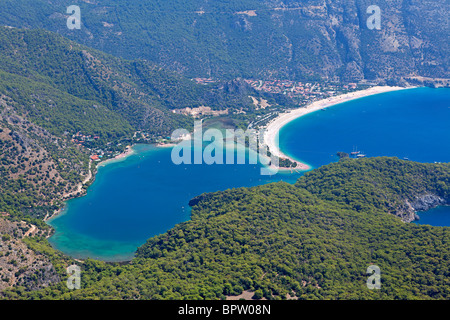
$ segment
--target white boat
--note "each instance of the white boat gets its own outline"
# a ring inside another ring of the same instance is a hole
[[[358,154],[357,157],[359,158],[363,158],[367,156],[364,154]]]

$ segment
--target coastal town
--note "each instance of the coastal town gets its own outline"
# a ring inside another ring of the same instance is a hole
[[[239,117],[247,129],[257,129],[264,128],[282,113],[307,106],[315,102],[345,94],[360,91],[374,86],[376,83],[368,83],[363,81],[359,83],[350,82],[345,84],[328,81],[317,82],[282,80],[265,80],[241,79],[249,88],[261,94],[260,98],[249,95],[253,108],[245,111],[240,108],[234,108],[230,106],[224,110],[216,110],[208,106],[188,107],[170,110],[173,113],[191,117],[198,120],[204,120],[214,118],[225,120]],[[117,142],[103,141],[99,135],[86,135],[81,132],[72,135],[72,142],[85,149],[90,153],[90,160],[97,163],[110,159],[120,157],[126,152],[125,147],[137,143],[155,143],[159,145],[172,144],[170,136],[162,136],[143,131],[136,131],[131,138]],[[220,81],[212,78],[193,78],[197,84],[206,85],[215,84]],[[272,97],[280,97],[282,96],[290,102],[286,104],[273,103],[274,99],[267,101]],[[266,100],[261,96],[267,96]]]
[[[304,82],[284,80],[273,80],[269,81],[255,80],[245,80],[251,87],[258,91],[273,95],[283,95],[292,103],[286,106],[274,105],[267,105],[263,108],[265,112],[260,112],[255,118],[249,121],[248,128],[261,128],[265,126],[280,114],[287,111],[300,108],[305,107],[317,101],[370,88],[376,85],[375,83],[368,83],[364,82],[343,84],[331,82]]]
[[[328,83],[322,83],[318,82],[314,83],[310,82],[304,82],[285,80],[274,80],[270,81],[254,80],[243,80],[257,90],[260,91],[277,94],[284,94],[292,98],[301,96],[307,99],[320,96],[328,95],[332,95],[337,92],[344,90],[354,90],[359,86],[355,83],[351,83],[343,85]]]
[[[330,81],[322,82],[316,82],[284,80],[279,79],[269,80],[243,79],[243,81],[253,88],[258,91],[275,94],[281,94],[286,95],[291,98],[295,98],[302,97],[308,100],[315,97],[328,96],[332,95],[338,92],[347,91],[353,91],[360,87],[364,87],[376,85],[376,83],[370,83],[366,81],[362,81],[358,83],[352,82],[345,84],[341,84],[341,82],[334,82]],[[219,81],[212,78],[194,78],[192,80],[199,84],[205,85],[217,83]]]

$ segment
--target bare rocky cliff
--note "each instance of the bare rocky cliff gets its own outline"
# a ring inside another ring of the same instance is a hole
[[[311,0],[309,1],[273,1],[270,6],[280,8],[278,16],[272,15],[273,20],[279,20],[282,29],[292,47],[292,59],[288,59],[292,70],[315,72],[326,78],[336,78],[348,80],[361,80],[365,79],[380,80],[392,79],[398,81],[402,78],[413,78],[417,76],[436,78],[450,78],[448,55],[449,51],[448,38],[449,32],[448,17],[450,13],[448,1],[419,1],[391,0],[373,1],[367,0],[321,1]],[[371,5],[377,5],[380,10],[380,29],[369,29],[366,22],[372,15],[368,9]],[[303,55],[314,56],[314,62],[307,69],[297,57]],[[302,27],[309,32],[303,36],[308,41],[299,41],[300,36],[291,30],[292,26]]]
[[[398,209],[394,214],[399,217],[405,222],[411,222],[420,219],[416,212],[422,211],[426,211],[434,208],[439,206],[450,205],[450,199],[445,199],[437,195],[433,194],[425,194],[420,196],[416,196],[415,200],[411,201],[405,200],[404,205],[399,207]]]

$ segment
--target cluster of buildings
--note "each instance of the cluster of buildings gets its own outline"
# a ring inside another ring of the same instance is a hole
[[[349,83],[344,85],[335,83],[321,83],[305,82],[285,80],[273,80],[269,81],[244,79],[244,81],[256,90],[276,94],[284,94],[291,98],[298,98],[304,104],[311,101],[335,95],[344,91],[351,91],[357,89],[358,84],[354,83]],[[95,142],[101,137],[93,135],[85,135],[79,132],[72,136],[72,142],[79,145],[87,148],[91,153],[90,160],[99,162],[112,156],[114,157],[118,152],[98,150],[91,149],[94,145],[89,142]],[[200,118],[204,116],[216,116],[229,114],[229,110],[212,110],[210,107],[204,106],[193,108],[185,108],[172,110],[173,113],[178,114],[190,115],[195,118]],[[155,135],[139,131],[133,135],[133,141],[155,141]],[[258,120],[250,124],[249,127],[268,120],[274,116],[273,112],[263,116],[258,116]],[[193,78],[196,83],[205,85],[217,82],[211,78]],[[261,102],[252,97],[253,101],[257,108],[263,109],[268,106],[267,101],[261,99]],[[157,137],[156,141],[171,140],[170,136],[165,138]]]
[[[357,83],[350,83],[343,85],[336,82],[316,82],[318,83],[286,80],[258,80],[244,79],[244,81],[256,90],[276,94],[285,94],[292,98],[295,97],[312,98],[316,96],[320,97],[323,96],[331,96],[336,92],[340,92],[348,90],[353,90],[357,89],[358,85]],[[208,85],[206,84],[216,83],[217,81],[211,78],[193,78],[192,80],[199,84]]]
[[[95,155],[91,155],[90,158],[93,162],[94,161],[98,162],[102,160],[103,154],[97,155],[99,154],[93,154]]]
[[[112,153],[112,151],[106,151],[106,152],[101,149],[93,150],[91,149],[92,145],[90,145],[91,142],[95,142],[99,140],[100,138],[99,136],[93,135],[88,135],[82,134],[80,131],[72,136],[72,140],[71,141],[79,146],[83,146],[93,154],[89,157],[93,161],[97,161],[97,162],[101,161],[105,154]],[[108,145],[110,144],[112,143],[108,143]]]
[[[357,83],[350,83],[345,85],[341,85],[329,83],[315,83],[284,80],[273,80],[269,81],[257,80],[247,80],[243,80],[256,90],[276,94],[284,94],[293,97],[297,97],[302,96],[306,98],[313,96],[331,95],[338,91],[347,90],[353,90],[357,88]]]
[[[82,145],[87,142],[91,142],[95,141],[99,139],[99,136],[85,135],[79,132],[72,136],[72,142],[77,144],[81,146]]]

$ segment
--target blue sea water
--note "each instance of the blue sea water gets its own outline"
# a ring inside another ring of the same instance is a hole
[[[218,191],[236,187],[249,187],[281,180],[293,183],[300,175],[279,173],[275,176],[264,176],[260,174],[261,165],[244,164],[238,165],[174,165],[171,159],[172,148],[162,148],[146,145],[138,145],[134,147],[135,153],[124,160],[109,164],[99,168],[95,181],[89,188],[86,196],[68,201],[62,213],[49,221],[56,231],[49,241],[54,247],[76,258],[93,258],[108,261],[124,261],[132,258],[137,247],[145,243],[148,238],[166,232],[177,224],[189,220],[190,216],[189,200],[202,193]]]
[[[407,158],[413,161],[424,162],[450,162],[450,89],[417,88],[375,95],[344,103],[306,115],[291,122],[281,129],[279,135],[279,146],[284,153],[309,164],[315,168],[338,160],[336,153],[340,151],[350,153],[356,149],[370,157],[379,156],[394,156],[401,159]]]
[[[370,157],[379,156],[393,156],[403,159],[427,163],[438,162],[450,162],[450,89],[417,88],[371,96],[337,105],[322,111],[318,111],[292,121],[280,130],[279,137],[279,147],[286,154],[296,159],[301,160],[316,168],[334,161],[339,161],[336,153],[340,151],[350,153],[355,150],[360,151]],[[429,211],[419,213],[420,219],[417,224],[429,224],[435,226],[450,226],[450,207],[440,207]]]
[[[212,192],[237,187],[248,187],[281,180],[293,183],[300,174],[280,173],[272,177],[260,175],[260,165],[174,165],[171,160],[171,149],[137,145],[135,154],[123,161],[112,163],[100,168],[95,181],[84,197],[68,201],[65,210],[58,216],[48,222],[57,230],[50,240],[53,246],[74,257],[81,258],[89,257],[109,261],[119,261],[131,259],[137,247],[145,243],[146,239],[165,232],[180,222],[186,221],[190,218],[189,200],[203,192]],[[356,148],[369,156],[395,156],[421,162],[448,162],[450,158],[450,125],[450,89],[419,88],[372,96],[348,102],[306,115],[283,127],[279,135],[280,147],[283,152],[314,167],[318,167],[337,160],[337,151],[350,152]],[[438,220],[450,216],[450,209],[447,213],[440,211]],[[418,223],[426,223],[426,218]]]
[[[416,224],[427,225],[446,227],[450,226],[450,206],[439,206],[441,207],[434,208],[430,210],[422,212],[418,212],[420,219],[419,221],[415,221]]]

